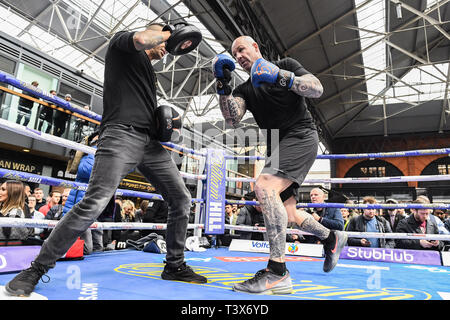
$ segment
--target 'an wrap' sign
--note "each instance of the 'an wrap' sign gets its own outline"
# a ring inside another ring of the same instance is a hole
[[[224,234],[224,223],[225,218],[224,209],[225,205],[226,171],[225,155],[224,151],[215,149],[208,149],[206,165],[207,174],[206,187],[206,194],[205,201],[206,199],[205,214],[205,234]]]

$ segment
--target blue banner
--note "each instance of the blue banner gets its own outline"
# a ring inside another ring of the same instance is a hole
[[[206,192],[205,199],[206,203],[205,210],[205,234],[224,234],[225,215],[224,211],[225,205],[226,171],[225,153],[223,150],[213,149],[208,149],[206,161],[206,173],[207,177],[206,184]]]

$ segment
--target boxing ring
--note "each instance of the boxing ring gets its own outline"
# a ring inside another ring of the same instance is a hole
[[[449,300],[450,252],[350,247],[344,248],[336,268],[330,273],[323,273],[322,268],[324,258],[321,245],[286,243],[286,262],[293,281],[294,293],[287,295],[253,295],[231,291],[233,284],[251,278],[258,269],[266,268],[269,250],[267,242],[234,239],[229,248],[213,246],[207,249],[185,250],[186,262],[197,272],[209,278],[207,284],[194,284],[162,280],[160,275],[164,267],[165,255],[128,249],[100,252],[85,256],[83,260],[60,261],[47,273],[51,280],[47,284],[40,281],[31,297],[6,297],[3,287],[20,268],[27,268],[30,261],[20,261],[24,264],[9,271],[10,263],[20,255],[35,257],[39,251],[40,246],[18,247],[7,247],[7,251],[0,251],[0,299],[97,300],[169,300],[196,301],[217,300],[224,303],[221,312],[225,312],[225,302],[233,300],[291,300]],[[181,172],[182,178],[198,180],[198,196],[191,201],[196,204],[195,222],[188,225],[196,237],[210,235],[213,239],[227,230],[238,230],[250,232],[266,232],[264,227],[225,225],[224,208],[226,203],[257,205],[255,201],[230,200],[225,197],[225,181],[255,182],[255,179],[226,177],[226,163],[227,159],[264,160],[264,157],[246,157],[226,154],[223,150],[205,148],[199,151],[171,143],[162,143],[167,147],[202,158],[203,173],[197,175]],[[53,144],[93,154],[96,149],[34,130],[0,119],[1,128]],[[450,209],[450,205],[441,203],[423,204],[404,203],[400,204],[384,204],[298,203],[297,208],[327,207],[369,209],[381,209],[404,208]],[[379,183],[413,181],[431,181],[450,180],[450,175],[435,176],[410,176],[375,178],[349,178],[307,179],[304,183]],[[0,177],[61,187],[86,190],[86,184],[0,168]],[[450,154],[450,149],[435,149],[375,154],[319,155],[319,159],[348,158],[376,158],[413,156],[429,154]],[[347,232],[349,237],[443,240],[450,241],[450,235],[354,232]],[[165,230],[166,224],[140,223],[116,223],[96,222],[89,228],[103,230]],[[24,219],[1,218],[0,227],[54,228],[59,221]],[[118,189],[116,195],[161,201],[162,196],[157,194]],[[67,106],[54,99],[58,106],[97,120],[102,118],[90,111]],[[26,85],[15,82],[0,73],[0,80],[26,90]],[[287,233],[308,234],[296,229],[288,229]],[[42,98],[49,98],[43,93]]]

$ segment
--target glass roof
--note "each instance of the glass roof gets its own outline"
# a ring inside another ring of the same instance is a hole
[[[387,88],[389,75],[388,72],[394,71],[387,62],[388,60],[386,56],[387,48],[387,44],[383,40],[386,36],[388,29],[386,25],[386,13],[384,0],[374,0],[368,5],[364,6],[356,12],[358,23],[363,62],[365,73],[369,104],[374,105],[401,103],[418,103],[433,100],[440,100],[444,99],[446,88],[446,83],[445,76],[448,71],[448,63],[423,65],[413,68],[409,71],[391,88]],[[427,8],[431,7],[439,1],[431,0],[427,1]],[[366,1],[364,0],[355,0],[355,6],[357,7]],[[396,11],[397,18],[402,14]]]
[[[94,55],[85,52],[73,45],[83,40],[83,31],[80,27],[79,23],[81,15],[88,21],[92,20],[91,25],[95,25],[95,30],[99,32],[98,38],[102,38],[118,31],[125,30],[141,31],[150,22],[164,22],[151,8],[140,0],[131,1],[119,0],[62,0],[65,6],[50,5],[49,12],[51,12],[49,24],[55,23],[54,19],[58,19],[58,10],[64,10],[70,17],[64,22],[73,39],[64,39],[54,33],[50,28],[46,29],[19,15],[0,4],[0,27],[4,32],[69,65],[76,69],[81,70],[98,81],[103,82],[104,70],[104,63]],[[188,119],[195,116],[194,122],[222,120],[223,118],[218,107],[218,102],[215,97],[213,101],[215,107],[211,106],[211,95],[205,95],[194,98],[190,109],[186,116]],[[167,2],[180,17],[187,22],[198,27],[203,35],[203,39],[215,53],[226,53],[226,49],[217,41],[207,29],[190,11],[180,0],[167,0]],[[239,67],[235,71],[241,79],[248,79],[248,74]],[[209,101],[208,112],[201,115],[196,110],[204,111]],[[251,116],[246,114],[246,118]]]

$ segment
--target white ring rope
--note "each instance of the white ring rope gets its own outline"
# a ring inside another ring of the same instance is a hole
[[[141,223],[133,222],[135,223],[117,222],[94,222],[88,229],[111,230],[130,230],[134,229],[139,230],[166,230],[168,224],[158,223]],[[60,220],[35,219],[21,218],[8,218],[0,218],[0,227],[28,228],[47,228],[51,229],[56,227]],[[188,229],[201,229],[204,227],[203,224],[188,224]]]
[[[424,234],[402,233],[385,233],[363,232],[352,232],[344,231],[349,237],[360,238],[372,238],[395,239],[401,239],[424,240],[433,240],[450,241],[450,235],[432,234]],[[225,225],[225,229],[252,232],[266,232],[266,227],[258,227],[238,225]],[[287,229],[287,234],[309,235],[313,235],[313,234],[302,231],[298,229]]]
[[[362,238],[404,239],[423,240],[433,240],[450,241],[450,235],[430,234],[395,233],[383,233],[361,232],[345,232],[349,237]],[[158,223],[134,223],[112,222],[94,222],[88,229],[111,230],[166,230],[168,224]],[[7,218],[0,218],[0,227],[31,228],[55,228],[59,221],[55,220],[37,219]],[[232,230],[252,232],[266,232],[266,228],[240,225],[233,225],[225,224],[225,229]],[[296,229],[287,229],[287,234],[311,235],[313,234]],[[188,224],[188,229],[204,229],[204,224]]]
[[[314,179],[305,179],[303,183],[317,184],[318,183],[345,184],[375,183],[386,183],[409,182],[438,181],[446,181],[450,180],[450,175],[421,175],[419,176],[404,176],[382,177],[364,177],[342,178],[336,178]],[[242,182],[256,182],[256,179],[250,178],[227,177],[227,181]]]

